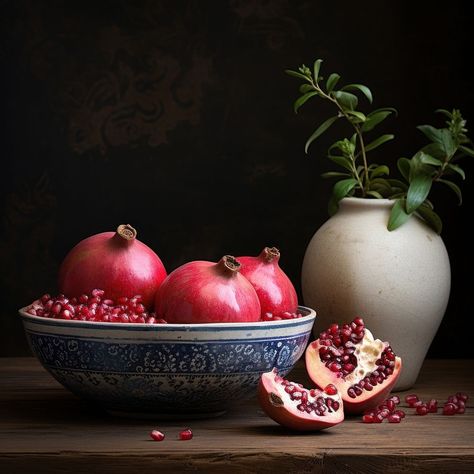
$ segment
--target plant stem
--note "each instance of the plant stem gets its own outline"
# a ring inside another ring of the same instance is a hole
[[[364,142],[362,132],[357,124],[353,124],[354,127],[358,136],[361,149],[362,156],[364,169],[365,181],[365,182],[368,187],[369,183],[369,177],[368,166]],[[365,197],[366,193],[365,187],[362,188],[363,197]]]
[[[345,118],[350,122],[354,129],[357,135],[361,149],[361,153],[363,161],[365,183],[365,187],[360,179],[356,169],[355,168],[355,156],[354,159],[354,173],[355,177],[359,183],[362,193],[362,197],[366,197],[366,188],[369,184],[369,173],[367,160],[365,146],[361,129],[358,125],[352,122],[350,117],[344,110],[336,99],[329,95],[324,92],[319,86],[316,78],[316,83],[312,77],[310,80],[311,84],[315,90],[322,97],[334,103]]]

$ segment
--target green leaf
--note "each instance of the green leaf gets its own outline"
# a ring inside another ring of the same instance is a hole
[[[353,110],[357,108],[358,102],[358,97],[353,94],[347,92],[341,91],[336,91],[331,93],[333,97],[337,100],[342,107],[344,109]]]
[[[317,84],[319,77],[319,73],[321,64],[323,61],[322,59],[318,59],[314,62],[313,73],[314,80]]]
[[[336,73],[332,73],[329,77],[326,82],[326,86],[327,92],[331,92],[333,90],[340,78],[340,75]]]
[[[357,121],[354,121],[352,122],[359,123],[365,122],[366,118],[366,117],[362,112],[349,110],[348,109],[347,113],[352,116],[357,118]]]
[[[309,147],[314,140],[315,140],[327,130],[327,129],[340,117],[336,116],[335,117],[331,117],[321,124],[313,133],[308,139],[306,142],[305,147],[305,153],[309,153],[308,152]]]
[[[312,97],[319,94],[315,91],[312,92],[310,92],[306,93],[298,98],[295,102],[294,105],[294,112],[297,113],[298,109]]]
[[[421,125],[417,127],[428,139],[434,142],[440,143],[442,144],[443,143],[443,139],[441,131],[443,129],[437,129],[434,127],[430,125]]]
[[[450,163],[447,166],[448,169],[452,170],[457,173],[461,176],[464,181],[466,177],[464,170],[458,165]]]
[[[444,149],[447,156],[450,157],[456,152],[456,148],[457,148],[452,134],[450,130],[446,129],[441,129],[441,133],[442,143]]]
[[[293,77],[297,77],[298,78],[303,79],[306,81],[310,80],[304,75],[296,71],[290,70],[285,70],[285,73]]]
[[[442,229],[442,222],[439,216],[427,205],[421,205],[417,210],[417,214],[419,214],[432,229],[439,234],[441,233]]]
[[[436,158],[441,161],[445,159],[446,157],[446,153],[443,145],[439,143],[430,143],[421,149],[421,151]]]
[[[405,223],[411,216],[406,212],[405,207],[405,199],[398,199],[392,208],[387,226],[388,231],[393,231]]]
[[[428,154],[424,152],[420,152],[420,159],[423,164],[431,165],[436,166],[442,166],[443,164],[441,161]]]
[[[387,134],[386,134],[381,136],[369,144],[365,147],[366,152],[368,152],[389,141],[393,139],[395,135]]]
[[[410,182],[409,188],[407,193],[406,210],[408,214],[410,214],[417,210],[420,205],[424,202],[428,195],[430,191],[432,183],[432,179],[431,175],[424,172],[419,172],[414,174]]]
[[[299,87],[299,91],[303,94],[314,90],[314,89],[313,85],[309,84],[303,84]]]
[[[348,158],[344,156],[339,156],[329,155],[329,159],[340,166],[344,168],[352,173],[353,171],[352,163],[349,158]]]
[[[440,113],[444,115],[449,119],[452,119],[452,113],[444,109],[438,109],[434,112],[439,113]]]
[[[410,160],[402,157],[397,162],[397,166],[400,172],[407,182],[408,180],[409,182],[410,169],[411,165],[410,164]]]
[[[438,182],[440,182],[448,186],[457,196],[459,201],[459,205],[463,204],[462,203],[462,193],[460,189],[454,182],[447,180],[443,179],[439,179]]]
[[[474,157],[474,150],[463,145],[461,145],[460,144],[459,149],[467,155],[473,157]]]
[[[388,117],[393,112],[389,111],[379,111],[381,112],[373,113],[369,114],[365,122],[362,126],[362,130],[363,132],[367,132],[371,130],[377,125]]]
[[[329,212],[331,215],[337,212],[338,206],[339,201],[349,194],[355,187],[358,183],[356,179],[352,178],[348,178],[350,179],[345,179],[337,182],[334,186],[332,196],[329,205]]]
[[[374,190],[386,195],[390,195],[392,191],[392,189],[390,184],[387,179],[378,177],[380,178],[375,178],[371,180],[370,185],[370,190]]]
[[[408,185],[405,183],[397,179],[389,179],[386,181],[388,181],[392,188],[398,188],[406,192],[408,189]]]
[[[385,175],[389,175],[390,171],[388,167],[389,166],[383,165],[379,166],[378,166],[372,171],[371,176],[371,178],[375,178],[379,176]]]
[[[351,84],[344,86],[341,90],[345,91],[348,90],[358,90],[363,93],[370,103],[372,103],[373,99],[373,97],[371,91],[367,86],[360,84]]]
[[[382,199],[384,198],[381,194],[376,191],[367,191],[367,193],[366,194],[374,197],[378,199]]]
[[[322,177],[324,178],[343,177],[349,177],[352,175],[349,173],[345,173],[341,172],[329,171],[331,172],[326,172],[321,174]]]

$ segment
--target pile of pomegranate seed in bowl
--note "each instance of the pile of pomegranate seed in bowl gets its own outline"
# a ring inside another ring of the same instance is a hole
[[[45,294],[19,311],[31,349],[46,369],[70,391],[115,414],[182,416],[222,413],[234,404],[255,394],[259,383],[260,374],[276,368],[282,375],[289,372],[305,351],[316,315],[312,309],[299,306],[294,286],[279,265],[280,252],[275,247],[267,247],[256,257],[235,257],[226,255],[214,262],[199,260],[186,263],[168,274],[161,260],[153,250],[138,240],[136,231],[131,225],[120,225],[115,232],[105,232],[86,238],[73,247],[62,262],[59,273],[59,291]]]

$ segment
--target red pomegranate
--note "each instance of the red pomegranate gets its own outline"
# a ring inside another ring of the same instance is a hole
[[[269,318],[265,315],[270,315],[279,317],[284,313],[297,313],[297,307],[298,303],[296,291],[293,285],[288,277],[279,266],[280,253],[278,249],[274,247],[265,247],[258,257],[245,256],[236,258],[242,264],[241,272],[251,283],[255,288],[261,304],[262,317]]]
[[[366,328],[362,319],[358,317],[349,324],[344,324],[341,328],[335,323],[320,334],[319,338],[308,346],[305,357],[308,374],[317,386],[323,387],[330,383],[335,385],[341,394],[345,412],[359,414],[380,404],[387,396],[398,379],[402,366],[401,358],[396,356],[388,343],[374,338],[370,331]]]
[[[137,239],[137,232],[131,225],[119,225],[116,232],[107,232],[96,234],[81,241],[68,253],[61,265],[59,273],[59,285],[60,291],[69,297],[78,297],[83,294],[90,294],[96,287],[104,290],[108,298],[115,300],[121,297],[132,297],[136,295],[141,295],[143,304],[149,309],[153,306],[155,293],[162,282],[166,277],[166,271],[159,257],[146,245]]]
[[[230,322],[254,322],[260,320],[260,304],[256,292],[248,280],[239,273],[240,264],[233,256],[225,256],[217,263],[202,261],[195,261],[187,263],[173,271],[165,280],[156,294],[155,307],[156,314],[170,323],[207,323]]]
[[[301,385],[287,380],[278,375],[276,369],[262,375],[259,383],[258,394],[259,401],[262,408],[268,416],[281,425],[294,430],[303,431],[313,431],[328,428],[337,424],[344,420],[343,404],[335,386],[331,384],[326,387],[324,391],[313,389],[308,390]]]

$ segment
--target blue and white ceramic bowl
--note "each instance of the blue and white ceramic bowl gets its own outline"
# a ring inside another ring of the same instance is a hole
[[[244,323],[172,324],[159,325],[127,324],[58,320],[29,315],[24,308],[19,311],[32,350],[46,369],[65,387],[80,397],[89,400],[111,412],[155,416],[196,415],[224,412],[232,404],[255,394],[260,375],[276,367],[282,375],[287,374],[304,353],[316,315],[310,308],[298,307],[303,316],[299,319],[268,322]]]

